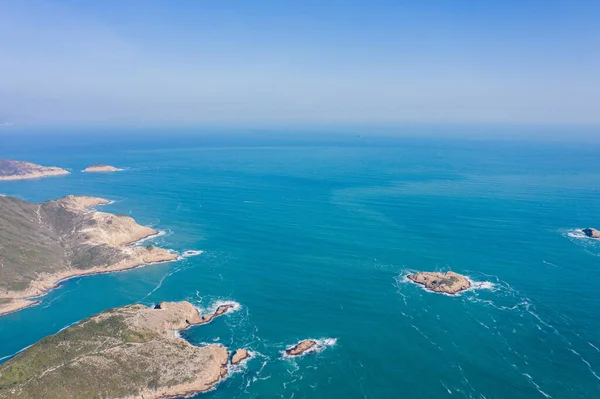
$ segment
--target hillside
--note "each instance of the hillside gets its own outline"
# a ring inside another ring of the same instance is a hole
[[[74,276],[122,270],[142,265],[146,263],[173,260],[177,258],[176,254],[166,250],[150,246],[146,247],[129,247],[131,243],[158,233],[155,229],[138,225],[131,217],[95,211],[87,211],[89,207],[105,204],[110,202],[101,198],[67,196],[55,201],[49,201],[38,204],[31,203],[7,196],[0,196],[0,314],[20,309],[34,303],[26,298],[42,294],[55,287],[59,281]]]

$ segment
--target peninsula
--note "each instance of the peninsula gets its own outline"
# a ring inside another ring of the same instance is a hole
[[[408,275],[407,278],[416,283],[422,285],[429,290],[438,293],[455,294],[471,287],[471,283],[469,279],[459,274],[450,271],[446,273],[434,272],[422,272]]]
[[[0,196],[0,314],[12,312],[35,304],[36,300],[28,299],[43,294],[56,287],[61,281],[72,277],[124,270],[150,263],[176,260],[178,255],[170,251],[152,246],[142,247],[131,246],[134,242],[157,234],[157,230],[137,224],[131,217],[101,212],[89,208],[109,203],[106,199],[83,196],[67,196],[57,200],[37,204],[6,196]]]
[[[87,173],[98,172],[112,172],[121,171],[122,169],[117,168],[113,166],[104,164],[95,164],[89,166],[82,171]]]
[[[0,159],[0,181],[32,179],[54,176],[65,175],[71,173],[66,170],[57,167],[49,166],[43,166],[32,163],[13,160]]]
[[[179,337],[176,332],[201,323],[202,318],[197,309],[188,302],[163,302],[153,308],[138,304],[108,310],[84,320],[56,334],[43,339],[0,366],[0,398],[24,399],[43,398],[101,398],[154,399],[186,396],[212,389],[227,373],[230,353],[224,346],[215,344],[198,347]],[[238,350],[236,359],[238,363],[245,350]]]

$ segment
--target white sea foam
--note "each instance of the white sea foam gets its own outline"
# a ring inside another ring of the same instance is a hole
[[[467,277],[471,284],[471,288],[469,289],[488,290],[496,290],[496,286],[497,285],[492,282],[488,281],[475,281],[473,280],[469,277]]]
[[[226,305],[232,305],[233,307],[227,310],[224,314],[228,314],[229,313],[238,311],[242,308],[241,304],[235,301],[231,300],[217,300],[212,303],[209,307],[205,308],[199,306],[195,306],[201,314],[214,314],[219,306]]]
[[[158,233],[143,238],[131,244],[131,246],[140,246],[141,243],[151,240],[161,237],[165,236],[168,233],[164,230],[158,230]]]
[[[302,353],[298,355],[289,355],[286,351],[292,348],[296,345],[303,341],[299,341],[299,342],[286,348],[286,350],[281,351],[282,357],[287,359],[292,358],[301,357],[307,354],[313,353],[317,353],[321,352],[327,348],[327,347],[331,347],[335,346],[337,342],[337,338],[322,338],[320,339],[310,338],[307,340],[312,340],[316,342],[314,346]]]
[[[572,238],[582,238],[584,239],[599,240],[588,236],[584,233],[582,228],[577,228],[575,229],[569,230],[567,233],[568,236]]]
[[[541,394],[547,398],[552,398],[552,397],[543,391],[540,387],[533,379],[530,374],[524,373],[522,374],[529,379],[529,380],[536,388]]]
[[[187,250],[182,253],[181,257],[184,258],[196,256],[201,254],[205,251],[199,250]]]

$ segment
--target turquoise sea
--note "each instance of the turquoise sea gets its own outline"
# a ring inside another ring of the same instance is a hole
[[[582,237],[577,229],[600,225],[600,145],[586,143],[377,137],[354,131],[346,134],[302,136],[243,134],[139,133],[70,135],[3,133],[0,156],[71,168],[72,175],[41,180],[0,183],[0,193],[38,202],[70,194],[101,196],[115,201],[101,210],[127,214],[166,233],[152,240],[158,245],[179,251],[200,250],[204,253],[172,263],[152,265],[125,272],[72,279],[43,298],[40,305],[0,318],[0,361],[44,337],[104,309],[139,302],[149,305],[162,301],[188,300],[205,309],[224,299],[239,302],[240,309],[205,326],[192,327],[181,334],[195,345],[215,341],[233,349],[247,346],[255,356],[213,391],[197,397],[208,398],[600,398],[600,242]],[[468,275],[478,287],[455,297],[429,293],[403,278],[413,270],[451,270]],[[323,351],[292,359],[282,357],[282,350],[304,338],[323,339]],[[79,171],[90,163],[107,163],[126,169],[114,174],[84,174]]]

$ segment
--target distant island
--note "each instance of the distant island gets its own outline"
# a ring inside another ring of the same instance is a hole
[[[600,238],[600,231],[594,228],[586,228],[582,230],[584,234],[588,237],[593,238]]]
[[[450,271],[446,273],[434,272],[422,272],[408,275],[407,278],[416,283],[422,285],[429,290],[438,293],[455,294],[461,291],[463,291],[471,287],[471,283],[469,279],[459,274]]]
[[[188,302],[163,302],[153,308],[138,304],[108,310],[84,320],[36,343],[0,366],[0,398],[26,399],[35,398],[135,398],[154,399],[187,396],[213,389],[218,382],[227,375],[230,353],[225,346],[214,344],[198,347],[179,337],[177,331],[202,323],[202,318],[196,308]],[[230,364],[238,364],[250,355],[246,349],[239,349]]]
[[[117,168],[113,166],[104,164],[93,164],[84,169],[83,172],[89,173],[94,172],[112,172],[121,171],[122,169]]]
[[[0,181],[14,180],[33,179],[54,176],[65,175],[71,173],[66,170],[52,166],[43,166],[28,162],[14,160],[0,159]]]
[[[135,247],[129,246],[140,240],[157,234],[157,230],[137,224],[131,217],[95,211],[88,208],[109,203],[106,199],[82,196],[67,196],[55,201],[48,201],[37,204],[6,196],[0,196],[0,315],[22,309],[38,302],[29,298],[41,295],[56,287],[61,281],[73,277],[129,269],[149,263],[176,260],[178,256],[173,252],[152,246]]]

